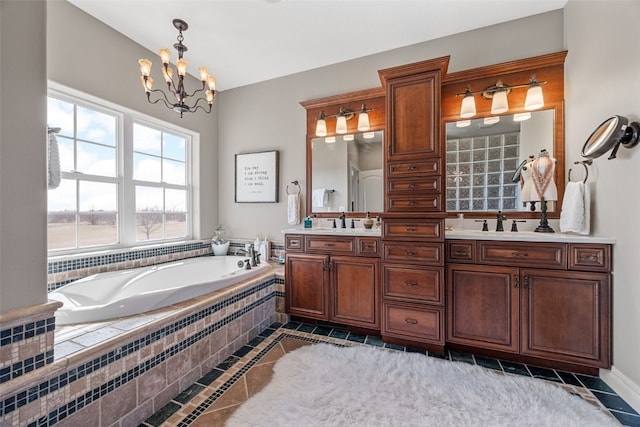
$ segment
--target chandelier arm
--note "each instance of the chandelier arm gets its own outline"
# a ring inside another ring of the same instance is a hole
[[[201,109],[207,113],[210,113],[212,109],[212,104],[208,104],[208,109],[201,105],[194,105],[194,107],[189,109],[189,112],[195,112],[199,109]],[[199,98],[198,101],[199,101],[204,98]]]
[[[159,89],[152,89],[151,91],[147,92],[148,103],[155,104],[161,101],[169,108],[173,108],[174,104],[169,101],[164,91],[163,91]],[[162,94],[162,95],[163,96],[158,98],[154,101],[151,100],[151,92],[158,93],[158,92]]]
[[[198,104],[201,102],[199,101],[203,101],[207,103],[208,105],[208,103],[205,98],[201,97],[196,100],[192,107],[188,107],[190,112],[194,112],[196,111],[198,107],[205,109],[206,108]]]
[[[204,93],[206,88],[206,83],[204,82],[202,82],[202,88],[193,90],[193,93],[189,94],[185,94],[187,98],[195,96],[196,94],[201,92]],[[202,99],[201,97],[200,99]]]

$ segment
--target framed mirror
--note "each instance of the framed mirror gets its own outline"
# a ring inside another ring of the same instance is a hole
[[[384,210],[383,149],[385,114],[385,93],[383,87],[301,102],[302,106],[307,110],[306,191],[306,215],[314,214],[320,217],[335,217],[340,211],[349,212],[351,217],[365,216],[368,211],[375,216]],[[341,112],[346,112],[346,133],[337,133],[337,119]],[[369,123],[368,130],[360,131],[359,114],[364,109],[366,110]],[[327,135],[320,136],[316,135],[318,119],[323,119]]]
[[[564,123],[564,61],[567,51],[555,53],[447,74],[442,81],[442,113],[443,143],[446,148],[446,157],[443,165],[446,177],[446,194],[447,216],[454,217],[459,213],[464,213],[467,218],[493,218],[500,209],[508,214],[510,219],[523,218],[539,218],[540,213],[530,210],[530,205],[523,205],[520,199],[521,180],[513,180],[521,163],[531,155],[536,156],[544,149],[556,159],[554,180],[557,188],[558,200],[547,204],[549,218],[558,218],[565,184]],[[491,97],[486,97],[485,89],[494,88],[503,85],[509,87],[506,110],[498,114],[492,113],[493,105]],[[525,111],[526,94],[533,77],[541,85],[544,99],[542,108]],[[462,102],[468,89],[475,93],[475,114],[470,118],[461,118]],[[531,114],[527,120],[515,121],[516,116]],[[456,123],[467,121],[467,127],[457,127]],[[499,120],[495,124],[485,123],[486,119]]]

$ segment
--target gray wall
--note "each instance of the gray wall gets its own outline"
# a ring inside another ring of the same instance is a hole
[[[640,122],[640,40],[637,28],[640,21],[640,4],[637,0],[589,1],[570,0],[565,10],[564,38],[568,54],[566,62],[566,167],[577,167],[571,163],[579,158],[582,146],[593,130],[604,120],[613,115],[623,115]],[[637,187],[640,180],[640,146],[629,150],[620,147],[617,159],[609,161],[606,154],[595,161],[589,172],[592,201],[592,232],[599,235],[610,236],[616,239],[613,256],[613,369],[602,373],[605,380],[636,409],[640,410],[640,342],[638,335],[640,324],[640,285],[640,264],[637,259],[640,252],[640,224],[634,213],[640,211],[640,199]]]

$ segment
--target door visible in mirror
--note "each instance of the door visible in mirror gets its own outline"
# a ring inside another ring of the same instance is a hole
[[[311,167],[312,201],[311,212],[315,213],[328,212],[382,212],[384,208],[383,197],[383,153],[382,149],[383,135],[382,131],[353,134],[353,138],[341,136],[311,139],[312,156]]]
[[[519,115],[509,115],[456,122],[447,122],[446,127],[446,204],[448,212],[527,211],[531,208],[520,201],[521,180],[516,179],[518,167],[531,155],[537,156],[543,148],[553,154],[554,128],[554,110],[543,110]],[[555,206],[549,206],[550,211],[554,210]]]

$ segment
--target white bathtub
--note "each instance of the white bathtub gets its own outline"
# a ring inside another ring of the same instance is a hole
[[[268,264],[262,264],[249,270],[238,267],[238,262],[247,258],[232,256],[206,256],[128,270],[96,274],[67,284],[48,294],[48,299],[62,302],[63,306],[56,311],[55,318],[58,325],[99,321],[137,314],[171,305],[224,288],[232,284],[241,282],[266,271]]]

